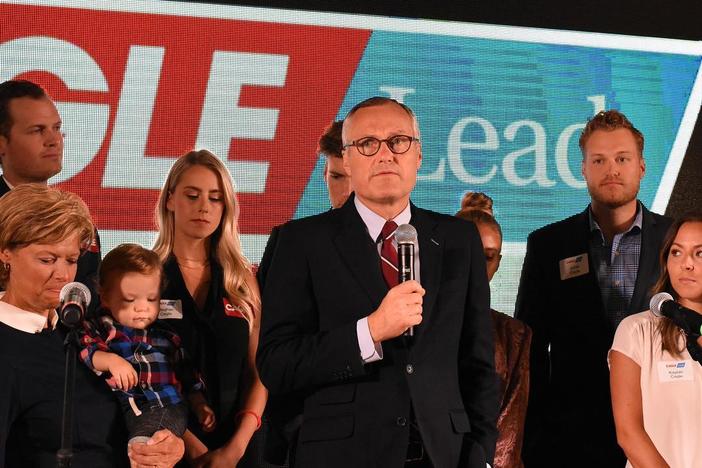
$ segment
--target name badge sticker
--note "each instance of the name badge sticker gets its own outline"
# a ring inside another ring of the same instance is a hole
[[[659,381],[663,383],[682,381],[693,381],[693,368],[692,370],[693,360],[684,360],[682,361],[664,361],[658,363],[658,371]]]
[[[566,258],[559,261],[560,280],[563,280],[584,275],[589,273],[588,253],[584,253],[575,256]]]
[[[160,307],[158,319],[183,319],[182,304],[181,300],[176,300],[160,299]]]
[[[223,302],[225,315],[231,317],[244,318],[244,315],[242,314],[242,310],[239,306],[235,306],[231,304],[227,298],[223,298]]]

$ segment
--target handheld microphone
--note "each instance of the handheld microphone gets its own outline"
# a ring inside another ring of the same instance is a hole
[[[657,316],[664,316],[669,318],[687,334],[693,334],[702,335],[702,315],[677,303],[671,295],[665,292],[661,292],[652,297],[650,303],[650,310]]]
[[[59,310],[59,317],[62,323],[69,327],[74,327],[80,323],[84,317],[85,311],[91,300],[91,294],[88,288],[83,284],[79,282],[72,282],[67,284],[61,289],[59,298],[61,302]]]
[[[417,231],[411,224],[401,224],[395,232],[395,236],[398,246],[398,277],[399,283],[415,279],[414,265],[415,253],[415,245],[417,242]],[[411,327],[405,332],[405,336],[413,336],[413,327]]]

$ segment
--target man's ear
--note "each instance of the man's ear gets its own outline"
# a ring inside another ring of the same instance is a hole
[[[7,137],[0,135],[0,167],[2,164],[3,160],[6,149],[8,142]]]
[[[343,166],[345,170],[349,176],[351,175],[351,171],[349,159],[350,157],[345,149],[342,154]]]

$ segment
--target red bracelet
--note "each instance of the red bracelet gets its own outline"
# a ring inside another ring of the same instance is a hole
[[[247,414],[253,416],[256,420],[257,424],[256,429],[257,430],[261,427],[262,421],[261,422],[261,417],[253,411],[249,410],[240,410],[236,415],[237,419]]]

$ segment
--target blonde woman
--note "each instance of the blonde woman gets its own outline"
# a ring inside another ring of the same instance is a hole
[[[238,233],[238,205],[229,173],[220,159],[206,150],[188,152],[178,159],[171,169],[160,195],[156,213],[159,232],[154,249],[164,263],[166,289],[162,296],[160,318],[166,319],[182,338],[182,344],[201,373],[208,405],[214,410],[214,428],[206,421],[189,420],[189,428],[205,445],[186,437],[186,451],[195,467],[253,466],[244,455],[254,433],[260,426],[267,393],[258,376],[255,365],[255,355],[258,342],[260,318],[260,294],[249,263],[242,253]]]

